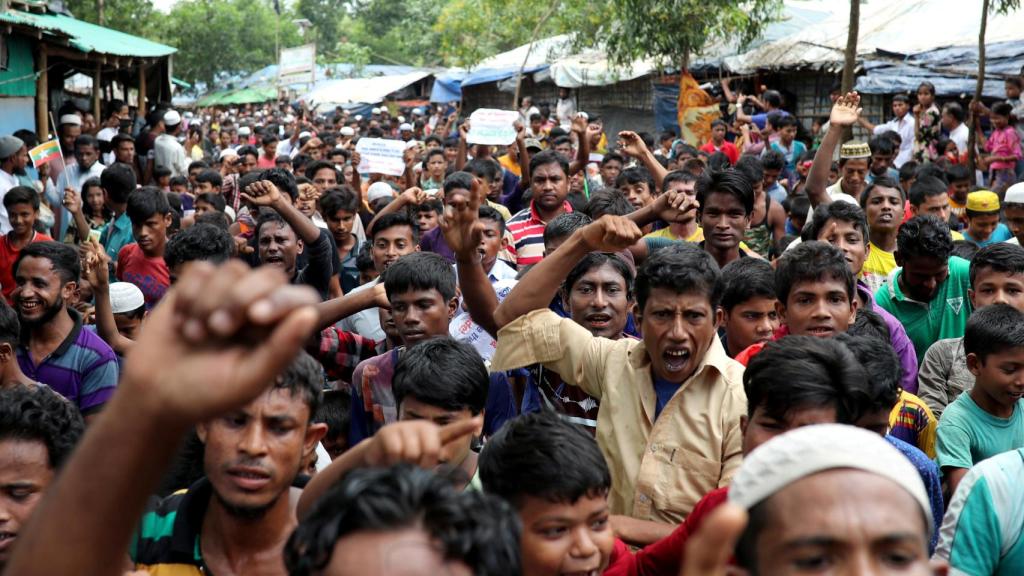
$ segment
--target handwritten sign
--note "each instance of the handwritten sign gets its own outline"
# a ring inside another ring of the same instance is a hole
[[[406,143],[400,140],[390,140],[378,138],[361,138],[356,145],[356,151],[361,155],[361,161],[358,168],[361,173],[377,173],[395,176],[403,175],[406,167],[403,159],[403,153],[406,148]]]
[[[471,114],[470,121],[470,128],[467,138],[467,142],[472,144],[495,145],[508,145],[516,141],[516,131],[513,123],[520,118],[518,112],[494,109],[478,109]]]

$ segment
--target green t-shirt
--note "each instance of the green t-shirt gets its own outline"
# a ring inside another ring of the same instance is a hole
[[[937,431],[937,462],[939,467],[968,468],[981,461],[1001,453],[1024,447],[1024,398],[1018,401],[1010,418],[996,417],[979,407],[968,392],[960,395],[943,413]]]
[[[913,344],[916,352],[919,366],[923,360],[925,354],[931,345],[941,339],[962,337],[972,309],[968,293],[970,287],[969,274],[970,262],[954,255],[948,262],[949,276],[930,302],[924,303],[909,299],[900,289],[898,280],[902,273],[902,268],[898,268],[890,274],[889,280],[875,291],[876,303],[900,321]]]

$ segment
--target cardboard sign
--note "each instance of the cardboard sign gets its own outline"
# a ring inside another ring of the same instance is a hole
[[[470,128],[467,138],[467,142],[472,144],[495,145],[509,145],[516,141],[516,132],[514,124],[519,118],[518,112],[514,111],[491,109],[477,109],[470,117]]]
[[[406,168],[403,158],[403,153],[406,148],[406,143],[400,140],[392,140],[377,138],[361,138],[356,145],[356,151],[362,156],[358,169],[360,173],[378,173],[387,175],[398,176],[402,175]]]

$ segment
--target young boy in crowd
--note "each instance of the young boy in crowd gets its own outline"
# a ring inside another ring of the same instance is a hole
[[[444,259],[433,253],[420,252],[403,257],[390,266],[384,274],[384,284],[395,325],[404,346],[361,362],[353,374],[353,398],[349,442],[355,443],[369,437],[383,426],[399,419],[393,388],[393,378],[396,366],[407,349],[434,338],[448,337],[451,323],[458,306],[455,272]],[[503,373],[494,373],[485,414],[484,433],[490,435],[515,413],[510,386]],[[479,358],[482,367],[484,359]]]
[[[425,234],[437,228],[444,208],[440,200],[434,198],[430,198],[422,203],[411,207],[410,211],[413,215],[418,227],[421,237]]]
[[[709,253],[720,267],[740,258],[751,257],[754,252],[746,250],[740,245],[749,227],[754,203],[754,193],[753,186],[747,176],[735,169],[730,169],[725,171],[706,174],[698,180],[696,187],[697,197],[697,216],[704,231],[704,240],[699,243],[700,247]]]
[[[898,267],[895,255],[897,244],[897,233],[904,220],[905,197],[903,192],[895,181],[885,176],[880,176],[866,187],[860,199],[860,206],[864,210],[868,226],[870,249],[862,270],[862,278],[871,290],[876,290],[888,281],[890,273]]]
[[[960,395],[946,408],[938,428],[938,463],[943,473],[949,495],[955,493],[957,486],[970,468],[979,462],[1000,453],[1024,447],[1024,388],[1021,377],[1024,366],[1024,313],[1006,304],[994,304],[976,311],[967,323],[963,342],[968,367],[975,378],[975,383],[969,392]]]
[[[217,212],[224,213],[226,208],[226,203],[224,197],[219,192],[215,193],[211,192],[203,192],[198,195],[195,202],[195,213],[197,217],[208,212]]]
[[[164,192],[153,187],[144,187],[131,193],[128,198],[127,213],[131,221],[135,243],[124,246],[118,255],[116,269],[117,280],[133,283],[141,289],[145,297],[147,309],[151,309],[163,296],[170,284],[170,275],[164,260],[164,249],[167,242],[167,230],[172,220],[171,209]]]
[[[722,268],[722,297],[720,308],[723,314],[723,328],[720,332],[723,345],[730,357],[734,357],[750,346],[771,340],[780,323],[777,308],[778,301],[776,297],[774,271],[769,263],[761,259],[748,258],[737,260]]]
[[[341,264],[339,272],[340,285],[343,293],[347,294],[360,285],[358,267],[356,261],[361,248],[361,244],[353,233],[353,225],[358,216],[359,200],[352,190],[346,187],[329,189],[319,200],[319,208],[329,231],[333,238]]]
[[[966,216],[966,206],[969,192],[972,185],[972,178],[966,166],[959,164],[955,164],[949,166],[946,170],[946,174],[949,185],[950,208],[952,215],[958,219],[958,229],[963,230],[967,223]]]
[[[629,202],[635,209],[639,209],[653,202],[657,192],[654,179],[647,169],[640,167],[634,167],[622,171],[616,180],[616,188]]]
[[[206,193],[220,194],[223,181],[221,174],[215,170],[208,169],[202,171],[196,175],[196,187],[194,191],[197,196]]]
[[[612,471],[611,513],[632,516],[632,541],[652,541],[671,531],[671,525],[687,515],[702,493],[727,483],[739,455],[738,425],[743,403],[738,385],[741,367],[727,356],[715,334],[719,325],[720,273],[710,254],[690,244],[679,243],[654,252],[637,274],[636,315],[644,340],[595,338],[587,329],[547,309],[568,271],[592,251],[617,253],[641,238],[637,224],[620,217],[607,216],[578,230],[529,272],[531,283],[520,283],[495,311],[494,320],[500,330],[492,369],[507,370],[539,363],[561,375],[564,380],[617,409],[598,411],[597,439]],[[690,453],[695,457],[673,461],[667,454]]]
[[[997,193],[985,190],[979,190],[968,194],[966,206],[966,214],[967,225],[963,235],[964,239],[982,248],[991,244],[1005,241],[1014,237],[1007,226],[1000,221],[1000,202]]]
[[[40,206],[39,194],[33,189],[25,186],[16,186],[7,191],[3,198],[3,202],[12,230],[0,238],[0,285],[4,299],[9,303],[13,302],[10,296],[15,288],[14,265],[22,249],[31,242],[52,241],[50,237],[34,229]]]
[[[351,392],[347,390],[324,390],[323,399],[314,417],[314,422],[327,425],[327,431],[321,441],[324,448],[333,461],[339,457],[349,449],[348,436],[351,408]]]
[[[480,489],[477,452],[472,449],[474,440],[482,434],[485,411],[489,395],[490,377],[484,364],[471,346],[445,338],[436,338],[407,350],[395,367],[392,387],[398,416],[395,421],[380,428],[373,436],[362,439],[315,476],[306,487],[300,500],[298,512],[300,517],[334,484],[355,468],[388,464],[401,461],[426,467],[441,466],[452,472],[452,480],[459,489]],[[404,450],[394,444],[431,428],[423,423],[430,423],[440,429],[451,426],[464,430],[461,434],[438,444],[430,454],[427,445],[405,441]],[[383,452],[389,456],[383,462],[380,456]],[[429,464],[425,460],[432,457],[435,461]]]
[[[786,162],[786,168],[785,172],[789,177],[791,181],[795,180],[796,166],[797,161],[807,150],[806,145],[796,139],[798,124],[797,119],[789,114],[773,119],[773,125],[779,138],[771,143],[771,149],[783,154]]]
[[[914,346],[920,364],[927,349],[935,342],[941,339],[961,336],[972,308],[968,298],[970,262],[952,255],[953,245],[948,226],[931,216],[916,216],[900,226],[897,236],[897,249],[895,257],[900,267],[891,274],[890,280],[875,292],[875,300],[878,306],[888,311],[901,322]]]
[[[720,151],[727,156],[731,165],[735,165],[739,158],[739,151],[733,143],[726,141],[726,134],[728,126],[723,120],[714,120],[711,124],[711,136],[709,141],[699,148],[699,150],[712,154]]]
[[[950,200],[948,192],[948,185],[942,180],[934,176],[924,176],[917,179],[909,189],[909,199],[911,216],[924,215],[930,215],[943,222],[947,222],[952,226],[954,222],[950,206]],[[963,234],[951,228],[951,235],[954,241],[964,240]]]
[[[1006,242],[991,245],[977,252],[970,264],[970,289],[967,294],[975,310],[997,303],[1007,304],[1024,312],[1024,248]],[[918,376],[920,397],[926,402],[937,418],[941,416],[946,407],[960,395],[973,387],[975,379],[967,365],[962,337],[939,340],[930,347],[924,356]]]

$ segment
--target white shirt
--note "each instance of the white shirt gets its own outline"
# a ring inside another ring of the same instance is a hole
[[[7,209],[2,203],[3,198],[10,189],[19,185],[17,177],[0,169],[0,234],[6,234],[12,230],[9,220]]]
[[[51,207],[59,208],[61,215],[61,226],[55,238],[63,238],[72,219],[70,212],[63,205],[64,190],[69,187],[81,194],[83,184],[91,178],[100,178],[106,166],[97,161],[87,170],[83,170],[79,164],[68,165],[57,180],[55,186],[47,182],[46,195]]]
[[[379,310],[376,306],[358,312],[343,319],[336,324],[337,327],[343,330],[356,333],[366,338],[369,338],[378,343],[382,342],[386,339],[386,335],[380,323]],[[372,281],[357,287],[350,291],[349,294],[357,293],[372,288],[381,282],[381,278],[379,277]]]
[[[856,199],[850,195],[842,191],[841,183],[841,179],[834,184],[826,188],[826,191],[833,202],[838,201],[842,201],[859,206],[859,205]]]
[[[561,127],[568,128],[571,124],[577,110],[575,101],[571,98],[559,99],[556,108],[556,117]]]
[[[172,176],[181,176],[188,177],[188,172],[189,160],[182,145],[178,142],[176,137],[165,133],[158,136],[154,143],[154,158],[157,166],[163,166],[171,170]]]
[[[955,143],[958,149],[958,154],[964,154],[968,149],[968,143],[969,131],[965,123],[961,123],[958,127],[949,132],[949,139]]]
[[[891,130],[897,132],[900,136],[902,141],[897,155],[894,161],[894,166],[898,169],[906,162],[912,159],[913,149],[916,133],[916,124],[914,116],[908,112],[902,119],[898,118],[894,118],[888,122],[876,126],[873,132],[876,136]]]

